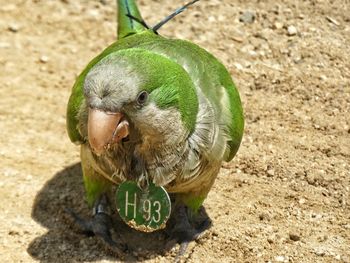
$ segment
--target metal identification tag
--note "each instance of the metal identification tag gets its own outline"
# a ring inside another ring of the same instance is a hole
[[[152,183],[151,183],[144,189],[139,188],[135,182],[131,181],[126,181],[120,185],[116,192],[117,209],[121,217],[130,227],[143,232],[153,232],[153,231],[165,228],[168,219],[171,211],[171,202],[168,194],[164,188],[156,186]]]

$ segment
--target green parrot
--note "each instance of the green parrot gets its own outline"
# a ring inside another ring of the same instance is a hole
[[[150,182],[156,186],[163,187],[170,195],[175,205],[173,214],[175,221],[171,238],[182,244],[186,244],[197,237],[201,230],[196,228],[193,223],[219,172],[222,162],[229,162],[235,155],[241,143],[244,125],[244,120],[240,97],[228,71],[215,57],[202,48],[188,41],[166,38],[159,35],[156,31],[173,17],[198,0],[184,6],[152,28],[145,23],[140,14],[135,0],[117,0],[118,10],[118,40],[91,61],[78,77],[73,87],[67,110],[67,128],[70,140],[81,146],[81,162],[88,205],[94,208],[93,218],[88,222],[73,214],[81,227],[102,237],[109,244],[115,244],[111,238],[108,223],[109,212],[106,206],[111,203],[106,194],[110,189],[130,180],[140,186]]]

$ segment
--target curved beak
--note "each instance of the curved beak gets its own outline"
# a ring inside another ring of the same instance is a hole
[[[101,154],[112,145],[117,143],[129,135],[129,124],[127,120],[123,118],[123,114],[118,112],[116,113],[107,112],[97,109],[91,109],[90,107],[88,115],[88,138],[90,145],[92,149],[97,155]]]

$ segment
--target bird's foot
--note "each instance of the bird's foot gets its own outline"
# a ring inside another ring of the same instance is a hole
[[[90,236],[93,235],[103,240],[109,250],[117,256],[121,258],[123,257],[126,250],[126,245],[120,242],[115,242],[112,237],[111,230],[114,228],[112,219],[108,210],[108,201],[107,197],[103,195],[95,204],[94,209],[93,217],[89,219],[85,219],[80,216],[76,213],[70,209],[66,208],[66,212],[70,215],[81,230],[85,234]]]
[[[205,231],[210,227],[212,223],[210,219],[207,215],[203,218],[200,211],[195,221],[196,222],[191,222],[189,218],[190,218],[188,210],[185,206],[179,206],[175,211],[175,222],[174,226],[171,231],[169,240],[166,244],[166,247],[169,248],[173,247],[175,244],[179,243],[180,247],[175,259],[175,262],[179,262],[185,254],[188,247],[191,241],[196,241],[200,239],[203,235]]]

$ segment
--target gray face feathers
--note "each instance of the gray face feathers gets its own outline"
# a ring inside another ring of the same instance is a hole
[[[89,107],[112,112],[121,111],[124,106],[136,101],[140,86],[141,81],[139,75],[131,69],[124,66],[113,64],[102,64],[94,67],[88,74],[85,80],[84,87],[84,93]]]
[[[145,83],[145,78],[140,71],[133,70],[131,66],[122,61],[114,62],[108,61],[105,63],[100,63],[91,69],[85,80],[84,87],[84,93],[86,101],[85,112],[89,109],[96,109],[110,113],[122,113],[124,117],[130,124],[130,133],[137,133],[143,143],[142,147],[146,149],[157,147],[172,147],[180,142],[184,142],[188,134],[181,121],[181,113],[175,108],[161,109],[153,102],[151,94],[146,93],[142,88],[142,83]],[[90,125],[100,125],[96,123]]]

